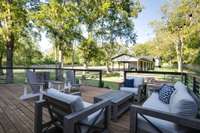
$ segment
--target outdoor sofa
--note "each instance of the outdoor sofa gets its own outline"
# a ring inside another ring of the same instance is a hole
[[[139,102],[140,102],[146,98],[147,94],[146,88],[146,84],[144,82],[144,78],[142,77],[136,77],[132,76],[134,77],[127,77],[121,85],[120,88],[121,91],[124,91],[129,92],[134,94],[134,101]],[[129,86],[126,86],[127,82],[129,82],[128,85]]]
[[[83,101],[81,97],[77,95],[67,94],[57,91],[59,90],[53,89],[48,89],[46,94],[44,95],[44,99],[43,101],[39,101],[35,103],[35,125],[34,132],[37,133],[42,133],[49,130],[50,127],[55,127],[62,130],[63,132],[64,133],[91,133],[95,131],[102,132],[108,132],[108,128],[110,117],[110,101],[108,100],[104,100],[97,103],[93,104]],[[43,111],[41,111],[45,108],[47,108],[50,115],[51,120],[49,122],[43,123]]]
[[[178,82],[174,85],[175,91],[171,96],[170,99],[169,104],[164,103],[159,99],[159,95],[158,91],[153,92],[151,96],[146,100],[142,106],[133,105],[131,106],[130,119],[130,133],[187,133],[200,132],[200,120],[197,117],[199,101],[197,96],[192,92],[188,90],[186,86],[180,82]]]

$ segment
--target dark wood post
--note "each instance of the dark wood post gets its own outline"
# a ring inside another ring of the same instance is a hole
[[[184,80],[185,85],[188,85],[188,76],[185,72],[184,77],[185,77]]]
[[[42,133],[42,124],[43,116],[42,115],[44,102],[36,102],[35,104],[35,108],[34,123],[34,133]]]
[[[193,91],[196,95],[198,91],[197,92],[196,83],[196,77],[193,77]]]
[[[73,71],[74,83],[76,83],[76,70],[74,68]]]
[[[184,74],[182,72],[181,74],[181,80],[183,83],[184,80],[184,76],[183,78]]]
[[[127,71],[124,71],[124,82],[126,79]]]
[[[102,70],[100,70],[99,73],[99,87],[103,87],[102,76]]]
[[[130,113],[131,111],[130,116],[130,133],[136,133],[137,131],[137,113],[136,108],[132,107],[129,109],[131,110]]]
[[[74,131],[75,127],[74,126],[75,124],[73,120],[69,119],[66,117],[64,119],[64,126],[63,131],[64,129],[63,133],[74,133],[75,129]]]

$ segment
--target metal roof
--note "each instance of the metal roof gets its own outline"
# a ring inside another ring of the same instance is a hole
[[[120,55],[113,57],[112,60],[114,62],[136,62],[140,60],[147,61],[153,61],[145,57],[135,57],[131,55],[125,54],[120,54]]]

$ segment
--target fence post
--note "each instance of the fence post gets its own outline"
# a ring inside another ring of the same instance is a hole
[[[76,82],[76,71],[77,70],[73,69],[73,75],[75,84]]]
[[[185,85],[188,85],[188,75],[186,74],[184,74],[185,78],[184,77],[185,80],[184,81]]]
[[[102,70],[100,70],[99,73],[99,87],[103,87],[102,76]]]
[[[127,71],[124,71],[124,82],[126,79]]]
[[[197,92],[196,83],[196,77],[193,77],[193,91],[196,95]]]

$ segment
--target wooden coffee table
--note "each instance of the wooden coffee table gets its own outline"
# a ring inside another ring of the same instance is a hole
[[[111,106],[111,117],[113,121],[117,121],[117,118],[123,114],[123,113],[129,109],[129,105],[131,104],[133,100],[134,94],[132,93],[121,91],[110,91],[112,92],[105,93],[105,94],[94,97],[94,103],[104,100],[108,100],[108,99],[110,100],[112,105]]]

